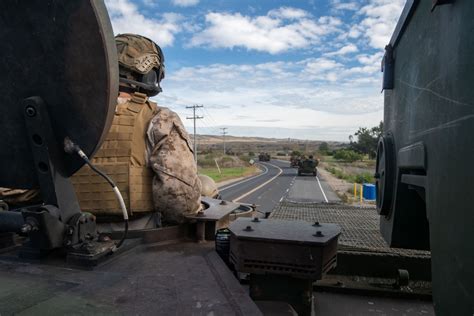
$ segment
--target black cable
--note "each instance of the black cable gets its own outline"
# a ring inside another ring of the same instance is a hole
[[[78,145],[72,142],[67,136],[64,141],[64,150],[70,154],[75,153],[84,160],[87,165],[95,172],[107,181],[111,185],[114,192],[121,196],[118,196],[119,202],[122,207],[123,202],[123,198],[122,198],[117,186],[113,180],[106,174],[92,164],[90,160],[87,156],[81,149]],[[126,212],[126,208],[124,209],[121,210],[124,212],[124,232],[121,238],[112,251],[113,253],[122,245],[126,238],[128,234],[128,228],[129,224],[128,217]]]
[[[128,229],[129,223],[128,219],[124,221],[125,228],[124,230],[124,234],[123,234],[121,239],[120,240],[117,244],[115,248],[117,249],[122,245],[126,238],[128,233]]]
[[[109,176],[93,165],[90,161],[87,156],[81,155],[80,155],[82,158],[91,169],[98,174],[108,182],[112,187],[112,188],[116,188],[117,187],[115,183]],[[127,237],[128,233],[129,222],[128,219],[124,219],[124,232],[122,236],[122,237],[116,245],[114,249],[118,249],[123,243]]]
[[[91,169],[105,179],[112,187],[116,187],[116,185],[112,179],[107,175],[92,164],[88,158],[84,156],[82,158]]]

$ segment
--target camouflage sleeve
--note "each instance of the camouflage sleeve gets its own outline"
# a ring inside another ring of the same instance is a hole
[[[178,115],[169,109],[160,107],[157,115],[151,120],[147,135],[149,151],[149,164],[155,173],[153,184],[153,195],[155,207],[158,211],[162,213],[164,222],[179,223],[184,220],[184,216],[196,213],[201,208],[200,197],[201,185],[197,175],[197,168],[194,158],[191,143],[188,135]]]

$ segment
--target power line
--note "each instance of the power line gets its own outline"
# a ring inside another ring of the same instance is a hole
[[[193,116],[191,117],[186,117],[186,119],[193,119],[194,131],[193,141],[194,157],[194,158],[197,163],[197,152],[196,133],[196,120],[198,119],[202,119],[205,117],[203,116],[197,116],[196,113],[196,108],[203,108],[203,105],[196,105],[196,104],[192,106],[186,106],[187,109],[192,108],[193,110]]]
[[[223,150],[225,156],[226,154],[226,148],[225,135],[227,134],[226,130],[228,129],[226,128],[219,128],[222,129],[223,141]]]
[[[216,127],[209,124],[211,123],[206,120],[207,116],[205,119],[201,121],[203,127],[206,128],[208,134],[214,135],[218,135],[220,134],[220,130]],[[199,128],[199,123],[198,126]]]

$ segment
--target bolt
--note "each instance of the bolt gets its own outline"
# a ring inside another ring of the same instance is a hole
[[[311,226],[320,227],[321,226],[319,222],[320,221],[315,221],[315,223]]]
[[[27,106],[25,110],[25,112],[28,117],[32,117],[36,116],[36,109],[32,106]]]
[[[253,222],[260,222],[259,218],[258,217],[254,217],[252,221]]]
[[[314,233],[313,236],[318,237],[324,237],[323,233],[320,231],[316,231],[315,235]]]
[[[227,205],[227,202],[223,200],[220,202],[220,205]]]
[[[250,226],[248,226],[243,230],[248,232],[253,231],[252,227]]]
[[[22,233],[30,233],[28,232],[32,231],[32,225],[28,224],[24,224],[21,228],[22,229],[20,229]]]

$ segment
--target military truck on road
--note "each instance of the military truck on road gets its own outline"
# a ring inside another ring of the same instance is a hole
[[[261,161],[265,162],[266,161],[270,161],[271,157],[269,153],[260,153],[259,157],[259,161]]]
[[[301,159],[299,156],[291,156],[290,161],[290,166],[293,167],[298,167],[300,163]]]
[[[317,166],[319,162],[320,161],[313,159],[311,156],[310,158],[301,160],[299,163],[298,170],[298,176],[304,175],[307,174],[312,174],[313,176],[317,176]]]

